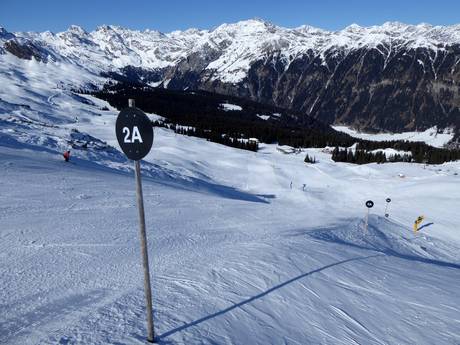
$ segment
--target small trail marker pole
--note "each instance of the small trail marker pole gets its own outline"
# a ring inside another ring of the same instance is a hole
[[[148,342],[154,343],[154,331],[152,305],[152,299],[148,255],[146,229],[141,177],[141,173],[140,160],[147,155],[151,148],[153,141],[153,130],[151,122],[143,112],[135,107],[135,103],[133,99],[128,100],[129,107],[122,110],[119,114],[116,123],[116,131],[117,139],[122,149],[126,156],[134,161],[136,188],[136,193],[139,217],[139,224],[141,252],[143,265],[145,298],[146,298]]]
[[[389,210],[389,205],[391,201],[390,197],[389,199],[388,197],[386,200],[387,205],[386,203],[385,212],[385,217],[387,218],[389,217],[388,208]]]
[[[368,226],[369,212],[369,208],[368,208],[365,221],[365,231],[368,232]]]
[[[367,233],[368,229],[368,223],[369,219],[370,207],[371,209],[374,205],[373,201],[369,200],[365,202],[365,204],[367,208],[367,212],[365,222],[365,230]]]

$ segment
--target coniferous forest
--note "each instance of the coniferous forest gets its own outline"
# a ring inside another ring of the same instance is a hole
[[[201,91],[181,91],[150,87],[143,84],[120,82],[114,82],[106,85],[101,91],[91,92],[95,96],[105,100],[118,109],[126,108],[129,98],[135,99],[137,107],[148,113],[154,113],[165,118],[165,120],[154,122],[156,126],[168,127],[180,134],[198,137],[221,144],[246,150],[257,151],[259,143],[249,138],[255,138],[260,142],[270,144],[288,145],[296,148],[303,147],[319,148],[328,147],[335,147],[332,158],[334,161],[364,164],[373,162],[382,163],[397,161],[437,164],[460,159],[460,151],[435,148],[421,142],[397,141],[371,141],[354,138],[344,133],[338,132],[321,122],[301,113],[243,99]],[[410,152],[410,154],[397,155],[387,158],[383,152],[372,153],[373,150],[390,148],[400,151]],[[227,103],[238,106],[238,110],[228,110],[221,106]],[[357,142],[358,146],[355,152],[340,148],[349,147]],[[83,90],[74,90],[80,93],[88,93]],[[264,120],[261,115],[267,116]]]
[[[373,152],[357,148],[355,150],[349,149],[336,147],[332,153],[332,159],[337,162],[345,162],[357,164],[377,163],[396,162],[413,162],[411,154],[395,154],[387,157],[383,151]]]

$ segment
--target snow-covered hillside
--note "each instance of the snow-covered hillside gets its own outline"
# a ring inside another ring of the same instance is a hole
[[[445,130],[439,133],[438,129],[436,127],[430,128],[422,132],[414,132],[392,133],[382,133],[378,134],[366,133],[359,132],[350,128],[346,126],[331,126],[336,130],[350,135],[357,138],[374,141],[389,141],[396,140],[419,141],[424,142],[432,146],[437,147],[442,147],[450,141],[454,136],[453,131]]]
[[[258,153],[234,149],[156,128],[153,149],[142,164],[144,192],[153,287],[155,328],[160,344],[459,344],[460,221],[456,217],[460,195],[460,162],[429,167],[405,163],[357,165],[335,163],[319,149],[309,149],[297,154],[285,154],[272,145],[263,145]],[[0,119],[0,344],[144,344],[146,333],[142,276],[132,164],[120,153],[113,130],[117,111],[101,100],[68,91],[67,83],[99,83],[102,79],[63,62],[44,64],[3,55],[1,72]],[[363,226],[366,212],[364,201],[374,199],[367,231]],[[427,217],[419,233],[412,233],[412,223],[420,215]],[[73,144],[71,163],[64,163],[61,153]],[[320,161],[308,166],[303,161],[306,152]],[[393,200],[385,212],[387,196]]]

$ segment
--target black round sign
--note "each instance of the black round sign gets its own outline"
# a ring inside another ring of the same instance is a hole
[[[369,201],[366,201],[365,205],[367,206],[365,207],[372,208],[374,206],[374,202],[370,200],[368,200]]]
[[[128,158],[134,160],[140,160],[148,154],[152,146],[153,140],[153,128],[151,122],[144,112],[137,108],[131,107],[122,109],[117,118],[116,123],[116,134],[119,145]]]
[[[390,197],[389,199],[388,197],[386,200],[387,203],[390,203],[391,201]]]

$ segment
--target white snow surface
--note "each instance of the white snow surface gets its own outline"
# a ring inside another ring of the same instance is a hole
[[[383,152],[387,158],[389,158],[396,155],[407,155],[411,156],[412,154],[412,152],[410,151],[406,151],[396,150],[392,148],[387,148],[385,149],[380,149],[372,150],[371,153],[374,153]]]
[[[396,140],[419,141],[427,143],[429,145],[436,147],[442,147],[450,141],[454,136],[453,131],[446,129],[439,133],[436,126],[421,132],[413,132],[391,133],[369,133],[359,132],[346,126],[337,125],[331,127],[335,129],[335,130],[346,133],[353,137],[373,141],[387,141]]]
[[[239,150],[157,128],[153,148],[142,163],[143,185],[152,281],[155,330],[159,344],[460,344],[459,322],[460,308],[460,222],[457,216],[460,196],[460,162],[431,166],[404,163],[356,165],[332,162],[329,154],[315,148],[286,156],[273,145],[262,145],[258,153]],[[114,132],[117,110],[100,100],[68,91],[67,83],[97,83],[101,80],[64,62],[42,64],[2,55],[0,74],[0,240],[0,344],[144,344],[146,334],[143,283],[132,163],[119,151]],[[72,148],[71,163],[64,163],[61,152],[71,143],[88,142],[88,149]],[[364,230],[365,200],[374,200],[368,230]],[[427,217],[419,233],[412,233],[412,223],[420,215]],[[318,164],[304,164],[305,153],[317,158]],[[385,211],[387,197],[393,199]]]
[[[270,119],[271,116],[269,115],[261,115],[257,114],[257,116],[263,120],[265,120],[265,121],[269,119]]]
[[[229,103],[223,103],[219,105],[225,111],[242,111],[243,108],[241,106]]]

